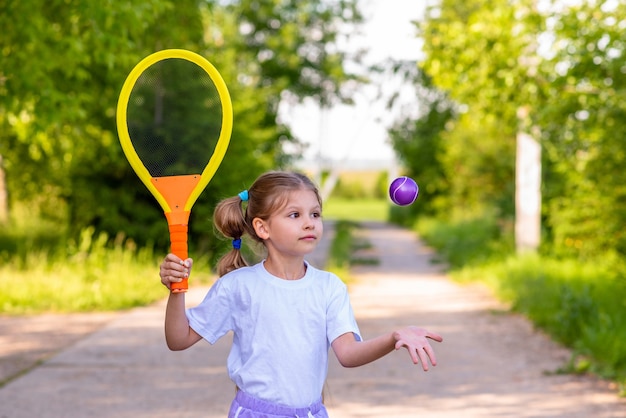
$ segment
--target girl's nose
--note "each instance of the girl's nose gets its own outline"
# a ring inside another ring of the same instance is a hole
[[[315,227],[315,220],[310,218],[306,218],[306,220],[304,224],[304,228],[307,229],[314,229]]]

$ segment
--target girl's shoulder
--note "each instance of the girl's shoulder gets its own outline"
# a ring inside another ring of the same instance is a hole
[[[310,273],[317,282],[322,282],[332,286],[344,287],[345,283],[336,274],[329,271],[319,269],[307,263],[308,272]]]
[[[245,267],[241,267],[235,270],[231,271],[220,277],[213,283],[212,288],[214,292],[228,294],[238,293],[250,287],[257,287],[259,282],[260,282],[258,269],[253,266],[249,266]]]
[[[314,266],[307,262],[306,261],[307,269],[307,273],[308,273],[317,277],[319,277],[331,280],[337,278],[336,274],[333,273],[329,271],[320,269]]]
[[[241,267],[231,271],[223,276],[218,279],[226,282],[233,281],[244,280],[252,276],[258,276],[261,272],[259,264],[254,264],[256,265]]]

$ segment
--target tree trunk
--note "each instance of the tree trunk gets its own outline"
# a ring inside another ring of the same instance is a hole
[[[516,248],[519,253],[536,251],[540,245],[541,231],[541,145],[525,130],[532,131],[528,126],[527,110],[520,109],[517,116],[521,118],[520,129],[517,135],[516,166],[516,209],[515,232]]]

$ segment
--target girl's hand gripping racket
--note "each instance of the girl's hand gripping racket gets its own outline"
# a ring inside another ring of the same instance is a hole
[[[233,125],[232,105],[226,85],[216,68],[200,55],[186,50],[170,49],[157,52],[143,59],[129,74],[121,90],[117,108],[117,130],[123,150],[131,166],[164,210],[170,233],[171,251],[183,260],[188,257],[187,232],[191,208],[218,168],[227,150]],[[182,283],[172,283],[172,292],[187,292],[188,284],[185,279]]]

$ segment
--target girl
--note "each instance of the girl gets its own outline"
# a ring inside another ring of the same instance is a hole
[[[328,417],[321,395],[327,372],[329,347],[344,367],[357,367],[381,358],[395,349],[406,348],[414,364],[421,362],[424,371],[428,371],[428,360],[434,367],[436,359],[428,339],[442,342],[442,336],[417,327],[408,327],[367,340],[362,340],[350,303],[345,284],[334,274],[316,269],[303,258],[313,251],[323,233],[322,204],[317,188],[305,175],[287,172],[269,172],[259,177],[249,189],[218,204],[214,216],[215,227],[226,237],[232,239],[233,249],[217,263],[219,278],[198,307],[185,309],[184,293],[170,293],[166,310],[165,331],[167,345],[172,350],[184,350],[203,338],[212,344],[229,331],[233,331],[233,344],[228,359],[228,371],[238,390],[230,408],[229,417]],[[170,253],[160,267],[161,282],[167,287],[190,274],[192,259],[182,260]],[[240,252],[241,239],[244,234],[263,244],[267,253],[265,260],[249,267]]]

